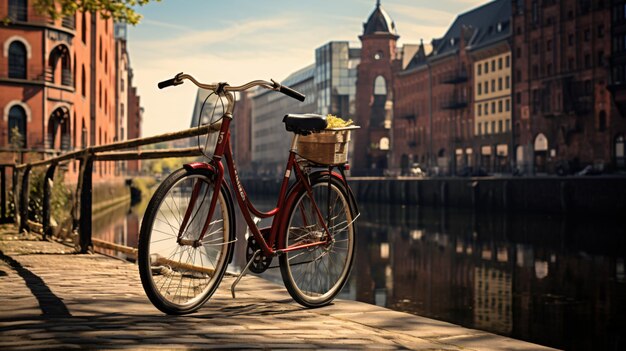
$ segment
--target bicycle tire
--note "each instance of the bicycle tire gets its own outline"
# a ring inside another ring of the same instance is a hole
[[[347,282],[353,265],[356,246],[356,228],[347,190],[342,182],[334,177],[330,178],[330,196],[328,187],[329,183],[328,176],[322,176],[311,181],[313,196],[321,212],[326,223],[334,241],[328,245],[288,252],[281,255],[279,259],[282,277],[287,290],[295,301],[304,306],[312,308],[324,306],[330,304]],[[287,248],[291,245],[302,244],[319,240],[324,233],[323,227],[314,211],[311,200],[303,186],[295,193],[295,200],[288,213],[288,223],[284,237],[279,244],[281,249]]]
[[[143,287],[151,303],[164,313],[177,315],[195,312],[199,308],[213,295],[225,273],[234,245],[234,213],[228,190],[222,183],[219,188],[218,200],[202,241],[198,240],[207,219],[212,194],[215,188],[213,173],[203,170],[181,168],[173,173],[161,183],[151,199],[144,215],[141,227],[138,248],[138,266]],[[186,213],[188,218],[185,228],[181,228]],[[195,192],[195,201],[190,200]],[[177,240],[180,232],[180,237],[183,241]]]

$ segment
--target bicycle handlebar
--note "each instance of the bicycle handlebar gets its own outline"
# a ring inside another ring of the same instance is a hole
[[[306,97],[305,95],[289,87],[280,84],[273,80],[269,81],[257,80],[249,82],[240,86],[230,86],[223,83],[217,84],[204,84],[199,82],[189,74],[185,74],[181,72],[173,78],[158,83],[159,90],[166,87],[179,85],[183,83],[183,80],[190,80],[197,86],[204,89],[215,91],[222,85],[224,92],[229,92],[244,91],[256,86],[260,86],[266,89],[280,92],[290,97],[300,101],[304,101]]]

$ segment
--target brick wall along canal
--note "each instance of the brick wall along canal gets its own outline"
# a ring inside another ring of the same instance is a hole
[[[626,328],[626,226],[624,221],[611,217],[483,214],[420,207],[380,205],[361,203],[362,216],[358,220],[357,262],[351,278],[339,298],[356,300],[455,323],[549,346],[571,350],[586,349],[621,350],[626,348],[623,332]],[[94,238],[135,247],[142,213],[122,207],[109,213],[106,220],[94,219]],[[235,261],[240,265],[244,247],[242,238],[246,230],[240,217],[237,228],[239,239]],[[279,269],[270,269],[261,276],[277,282],[281,282]],[[262,199],[259,207],[267,209],[274,200]]]

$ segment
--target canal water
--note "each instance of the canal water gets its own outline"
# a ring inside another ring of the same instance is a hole
[[[610,217],[591,217],[580,215],[565,217],[523,214],[488,214],[446,209],[391,206],[375,204],[359,204],[362,214],[357,222],[357,259],[351,278],[339,298],[351,299],[466,326],[561,349],[576,350],[626,350],[626,219]],[[136,247],[142,209],[122,207],[94,220],[94,238]],[[262,277],[281,283],[279,269],[269,269]],[[236,251],[235,266],[243,263],[244,241],[240,240]],[[238,216],[238,237],[242,238],[245,231],[244,221]],[[272,202],[265,200],[260,207],[267,209]],[[108,254],[126,258],[123,254],[104,251]]]

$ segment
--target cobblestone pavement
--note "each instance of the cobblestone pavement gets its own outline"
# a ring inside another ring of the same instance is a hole
[[[317,309],[306,309],[294,302],[284,288],[254,276],[246,276],[238,286],[237,299],[231,299],[229,289],[233,277],[226,277],[215,295],[196,313],[184,316],[168,316],[161,313],[150,304],[142,289],[136,265],[105,256],[75,254],[73,249],[54,242],[41,241],[36,237],[16,233],[12,226],[2,226],[0,232],[0,349],[92,348],[105,349],[179,349],[200,348],[237,349],[361,349],[468,350],[540,350],[544,347],[496,335],[358,302],[338,300],[331,306]]]

